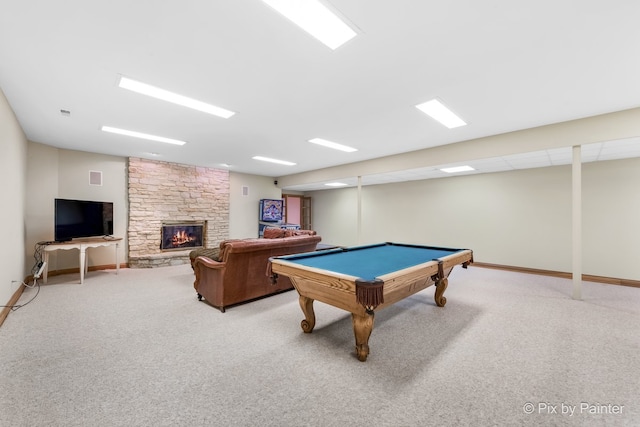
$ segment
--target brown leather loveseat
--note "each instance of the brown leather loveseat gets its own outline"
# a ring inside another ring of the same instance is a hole
[[[260,238],[223,241],[220,245],[220,250],[217,260],[198,255],[193,262],[193,266],[196,278],[194,286],[198,294],[198,300],[204,298],[208,303],[224,312],[226,307],[292,289],[293,285],[287,277],[280,277],[274,286],[267,274],[268,261],[270,257],[314,251],[322,238],[314,234],[304,234],[278,238]]]

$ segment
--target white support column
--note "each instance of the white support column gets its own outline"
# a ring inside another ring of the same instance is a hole
[[[573,146],[573,152],[572,175],[572,255],[573,299],[581,300],[582,280],[582,228],[581,177],[581,146]]]
[[[359,246],[362,242],[361,238],[362,228],[362,193],[361,195],[362,189],[362,177],[358,175],[357,180],[357,219],[357,242]]]

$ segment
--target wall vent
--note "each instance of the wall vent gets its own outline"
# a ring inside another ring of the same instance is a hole
[[[242,186],[242,195],[244,196],[248,196],[249,194],[249,187],[247,186]]]
[[[89,184],[93,186],[102,186],[102,172],[100,171],[89,171],[89,175],[90,181],[89,179]]]

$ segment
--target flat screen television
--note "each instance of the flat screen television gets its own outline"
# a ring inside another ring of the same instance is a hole
[[[107,202],[61,199],[55,199],[54,220],[55,225],[54,230],[54,238],[56,242],[68,241],[74,238],[79,238],[103,236],[108,236],[113,234],[113,202]]]

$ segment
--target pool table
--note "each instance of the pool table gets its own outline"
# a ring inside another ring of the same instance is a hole
[[[374,311],[388,306],[435,284],[435,303],[441,307],[447,303],[443,294],[448,284],[448,275],[457,264],[466,268],[473,260],[473,252],[468,249],[457,249],[387,242],[378,244],[305,253],[271,258],[268,274],[276,281],[278,274],[289,277],[299,295],[299,302],[305,318],[300,324],[304,332],[311,333],[315,325],[314,299],[351,312],[356,345],[356,356],[361,361],[366,361],[369,351],[368,341],[374,325]]]

